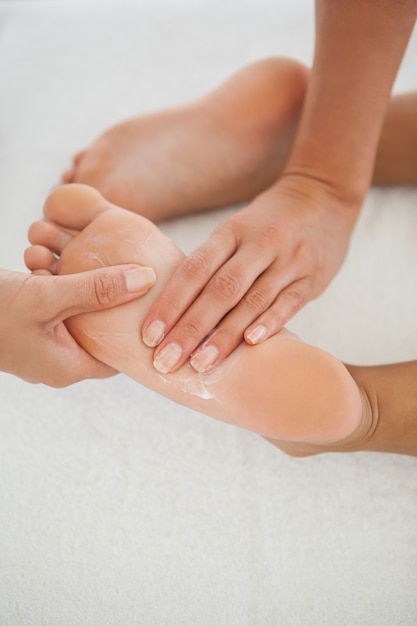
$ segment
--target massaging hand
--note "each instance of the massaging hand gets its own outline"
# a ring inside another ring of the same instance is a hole
[[[345,257],[358,209],[345,204],[323,184],[306,177],[288,176],[260,196],[250,205],[221,224],[206,242],[194,251],[180,266],[163,292],[155,302],[143,326],[143,336],[145,344],[158,347],[155,351],[155,366],[163,373],[176,369],[192,355],[191,364],[199,371],[205,371],[231,353],[244,338],[248,344],[258,343],[278,332],[288,320],[310,300],[318,295],[325,289],[340,267]]]
[[[105,309],[134,300],[148,291],[151,285],[141,285],[141,271],[137,272],[138,266],[126,265],[67,276],[44,276],[0,270],[0,370],[11,373],[33,383],[42,382],[54,387],[63,387],[87,378],[102,378],[116,374],[114,370],[93,358],[78,345],[66,329],[64,320],[78,314]]]

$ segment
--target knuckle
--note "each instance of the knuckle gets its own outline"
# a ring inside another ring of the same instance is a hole
[[[46,384],[51,387],[57,389],[62,389],[73,384],[80,381],[79,380],[78,378],[73,376],[69,376],[64,379],[60,377],[54,377],[49,379],[45,384]]]
[[[306,269],[315,267],[318,268],[319,264],[312,251],[309,242],[304,240],[299,242],[295,247],[294,252],[294,259],[300,267],[305,267]]]
[[[217,247],[222,249],[226,246],[230,246],[236,249],[242,241],[245,220],[242,214],[238,212],[219,224],[214,230],[211,237],[211,240],[216,243]]]
[[[220,223],[214,230],[214,234],[221,234],[222,236],[227,235],[234,237],[234,233],[236,232],[236,228],[240,228],[242,221],[242,212],[236,212]]]
[[[199,340],[201,338],[201,334],[202,330],[201,325],[197,321],[193,320],[185,320],[181,325],[180,329],[182,334],[189,340],[191,339],[195,340]]]
[[[95,279],[94,284],[94,297],[97,303],[104,306],[108,305],[113,303],[119,290],[118,289],[118,282],[116,278],[108,275],[99,276]]]
[[[285,228],[285,222],[274,219],[275,220],[268,220],[264,226],[263,233],[263,238],[268,242],[276,242],[277,239],[282,239],[285,235],[286,226]]]
[[[210,264],[208,260],[205,255],[201,253],[196,252],[185,258],[182,265],[182,269],[185,275],[188,277],[202,280],[207,279],[210,273]]]
[[[185,312],[183,303],[180,297],[180,293],[178,289],[174,289],[170,287],[166,289],[166,293],[162,293],[159,297],[157,303],[154,304],[153,313],[155,319],[161,319],[170,326],[176,323],[180,317],[181,314]]]
[[[261,289],[255,288],[248,292],[245,296],[243,300],[249,309],[256,314],[264,312],[269,306],[269,302],[265,293]]]
[[[222,272],[215,275],[212,282],[212,289],[223,297],[231,301],[235,300],[239,292],[240,286],[240,281],[233,275],[226,272]]]
[[[286,305],[290,311],[294,312],[299,310],[303,306],[305,298],[304,293],[299,290],[295,288],[290,288],[292,289],[287,289],[283,295],[285,297]]]
[[[294,458],[298,458],[303,457],[312,456],[313,453],[303,452],[293,448],[285,442],[281,442],[278,446],[277,442],[275,445],[280,448],[282,452],[286,454],[288,456]]]
[[[224,354],[228,352],[240,342],[243,336],[243,332],[237,333],[230,328],[226,327],[221,327],[216,330],[214,337],[217,346],[221,346],[221,350]]]

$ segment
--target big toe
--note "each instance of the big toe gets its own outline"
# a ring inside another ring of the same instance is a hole
[[[49,195],[44,204],[44,214],[47,219],[67,229],[80,231],[93,221],[98,214],[106,210],[111,206],[96,189],[85,185],[72,183],[74,184],[64,185],[57,188]]]

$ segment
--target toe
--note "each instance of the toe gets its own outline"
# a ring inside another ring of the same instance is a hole
[[[73,163],[75,167],[79,165],[79,164],[85,155],[87,151],[88,150],[82,150],[75,154],[75,155],[73,158]]]
[[[75,182],[76,176],[78,166],[81,162],[87,151],[88,150],[82,150],[75,154],[72,160],[73,166],[62,173],[61,180],[61,184],[69,184]]]
[[[49,249],[52,253],[61,254],[63,250],[73,238],[71,235],[54,224],[43,221],[38,221],[31,225],[28,232],[28,238],[31,244],[36,245],[40,245]]]
[[[74,183],[75,184],[64,185],[57,188],[50,194],[45,203],[44,208],[44,215],[50,221],[66,229],[81,231],[99,214],[111,207],[111,206],[96,189],[88,186]]]
[[[54,275],[57,273],[42,269],[38,270],[33,270],[31,274],[43,276],[49,276]]]
[[[27,267],[34,273],[47,275],[56,273],[57,265],[57,259],[49,249],[41,245],[34,245],[25,250],[24,256],[24,260]]]
[[[68,184],[73,182],[74,180],[75,175],[75,171],[73,168],[67,170],[62,174],[61,179],[61,183],[64,184]]]

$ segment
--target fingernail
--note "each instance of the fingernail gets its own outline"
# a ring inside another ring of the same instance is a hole
[[[206,372],[219,356],[219,350],[214,345],[209,345],[201,349],[190,361],[191,364],[194,369],[199,372],[202,373]]]
[[[166,327],[164,323],[158,320],[154,320],[146,330],[143,335],[143,340],[146,346],[153,348],[157,346],[161,342],[165,335]]]
[[[125,271],[125,277],[126,285],[128,292],[133,293],[138,292],[150,287],[155,283],[156,277],[155,272],[152,268],[148,267],[142,267],[129,270]]]
[[[179,345],[174,343],[170,343],[164,347],[154,360],[153,365],[159,372],[164,374],[169,372],[177,364],[180,359],[182,355],[182,350]]]
[[[255,344],[259,343],[261,341],[266,338],[267,333],[267,329],[266,327],[262,325],[258,325],[252,330],[248,333],[246,334],[246,338],[250,343]]]

